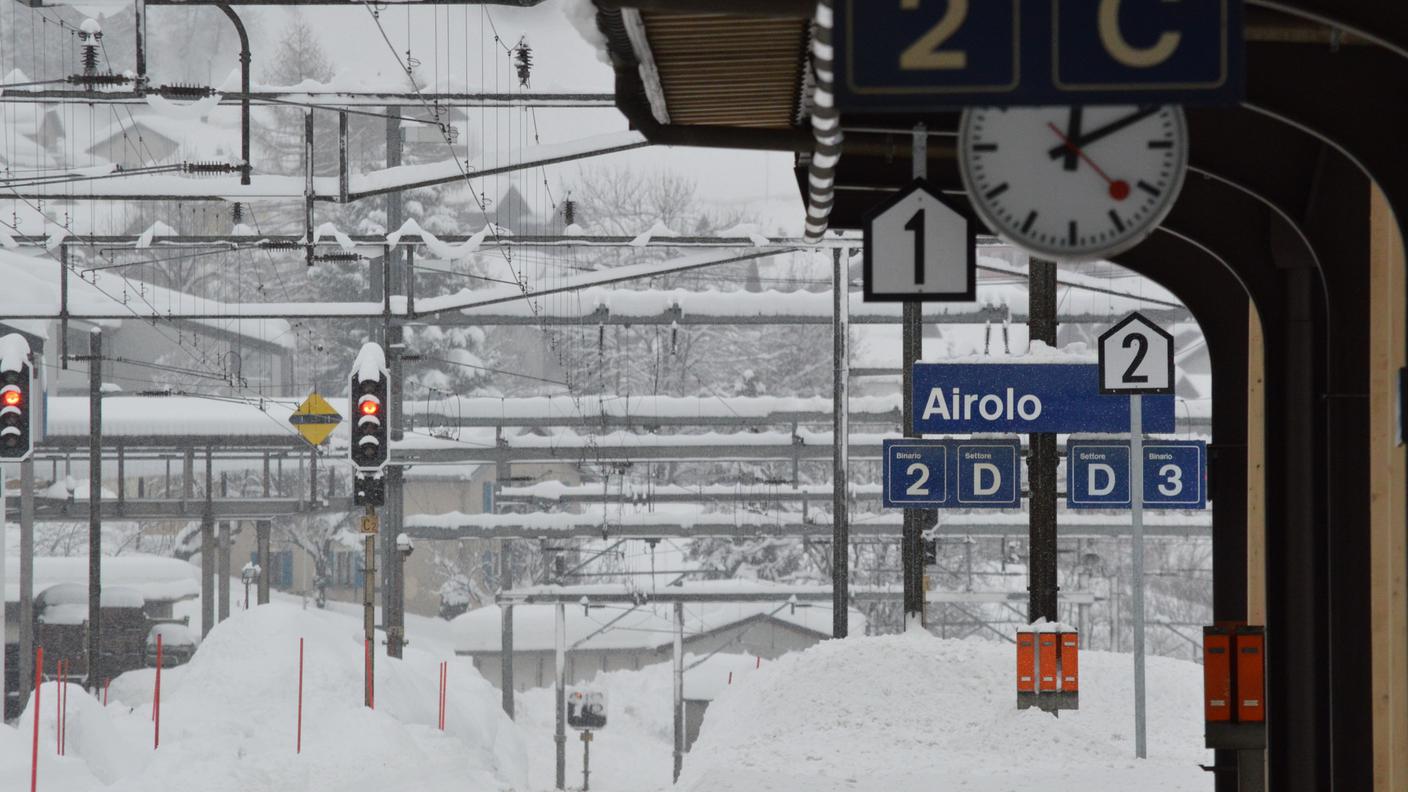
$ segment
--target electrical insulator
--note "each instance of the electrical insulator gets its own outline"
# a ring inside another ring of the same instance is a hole
[[[210,97],[216,93],[212,87],[189,84],[177,84],[162,85],[157,88],[157,93],[166,98],[181,99],[198,99]]]
[[[313,261],[320,263],[345,263],[361,261],[363,257],[357,253],[347,252],[332,252],[315,255]]]
[[[521,87],[529,87],[532,62],[532,51],[525,36],[521,37],[513,51],[518,79]]]
[[[226,174],[238,172],[239,166],[229,163],[208,161],[206,162],[185,162],[180,165],[182,172],[189,174]]]
[[[123,74],[100,74],[94,73],[93,74],[71,75],[65,78],[66,82],[70,84],[89,86],[112,86],[127,85],[136,81],[133,77]]]
[[[85,75],[92,75],[96,73],[99,55],[98,50],[102,37],[102,31],[100,25],[94,20],[90,18],[84,20],[79,29],[78,36],[81,46],[81,58]]]
[[[563,216],[565,224],[569,226],[575,224],[575,202],[569,197],[563,201],[562,205],[563,211]]]

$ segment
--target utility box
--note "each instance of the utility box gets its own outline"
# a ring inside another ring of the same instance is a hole
[[[1258,750],[1266,748],[1265,655],[1265,627],[1235,624],[1204,627],[1204,675],[1205,745],[1209,749]]]
[[[1023,709],[1036,706],[1036,634],[1029,628],[1018,629],[1016,640],[1017,670],[1016,679],[1018,708]]]
[[[1047,694],[1057,692],[1059,675],[1058,658],[1058,637],[1056,633],[1040,632],[1037,636],[1038,678],[1038,694]]]
[[[1073,630],[1064,630],[1057,633],[1058,643],[1059,675],[1059,694],[1062,704],[1061,709],[1078,709],[1079,677],[1079,634]]]
[[[1205,721],[1209,723],[1231,722],[1233,709],[1232,690],[1232,637],[1229,630],[1219,627],[1204,627],[1204,699]]]
[[[1064,625],[1039,622],[1028,627],[1020,628],[1016,635],[1017,665],[1017,702],[1019,710],[1034,707],[1053,712],[1061,710],[1078,708],[1079,674],[1079,637],[1076,631]]]

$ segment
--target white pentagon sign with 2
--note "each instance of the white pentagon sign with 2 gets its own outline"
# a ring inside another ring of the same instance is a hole
[[[1174,387],[1173,356],[1173,336],[1139,313],[1134,312],[1099,337],[1100,392],[1104,394],[1172,394]]]

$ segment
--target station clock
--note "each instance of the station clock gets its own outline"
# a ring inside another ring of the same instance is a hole
[[[1187,125],[1182,110],[1176,106],[1065,106],[1024,108],[973,108],[965,111],[960,124],[959,155],[961,176],[975,210],[994,233],[1033,253],[1060,260],[1075,261],[1106,258],[1130,248],[1156,228],[1170,210],[1182,186],[1188,159]]]

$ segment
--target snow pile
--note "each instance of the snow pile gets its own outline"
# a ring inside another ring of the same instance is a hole
[[[387,375],[388,371],[384,352],[380,344],[369,342],[364,344],[353,361],[352,367],[357,382],[375,381]]]
[[[30,362],[31,352],[29,345],[23,336],[17,333],[9,333],[0,338],[0,371],[11,372],[21,371]]]
[[[698,741],[685,761],[679,788],[685,792],[873,790],[927,792],[940,788],[990,792],[1032,788],[1097,792],[1209,789],[1210,780],[1197,764],[1210,762],[1212,754],[1202,748],[1201,667],[1185,662],[1150,656],[1148,665],[1149,759],[1133,759],[1132,659],[1129,655],[1083,651],[1080,709],[1055,716],[1038,711],[1015,709],[1013,646],[988,642],[942,640],[922,633],[825,642],[807,651],[783,657],[727,688],[708,710]]]
[[[593,732],[591,751],[591,788],[621,792],[655,790],[667,787],[671,779],[673,734],[672,705],[672,669],[669,662],[650,666],[638,671],[621,671],[598,674],[588,685],[579,686],[606,693],[608,713],[607,728]],[[554,786],[555,758],[553,736],[555,727],[554,688],[548,687],[526,691],[516,696],[517,725],[524,732],[530,753],[530,789],[549,790]],[[566,772],[569,787],[581,787],[582,747],[577,736],[569,732],[566,754]]]
[[[378,646],[376,710],[362,707],[363,645],[358,622],[344,615],[276,603],[236,614],[211,632],[187,666],[162,672],[161,748],[152,750],[152,670],[134,671],[114,681],[108,708],[73,689],[69,695],[66,756],[55,757],[54,686],[46,684],[40,704],[40,788],[80,792],[104,788],[116,790],[182,789],[212,791],[295,789],[311,792],[354,792],[391,789],[433,790],[523,790],[527,784],[526,753],[519,733],[499,708],[499,696],[466,661],[450,661],[446,732],[437,731],[438,657],[408,646],[404,660],[389,660]],[[0,727],[0,788],[28,775],[30,731],[34,705],[32,699],[16,729]],[[295,753],[299,638],[306,639],[302,753]]]

